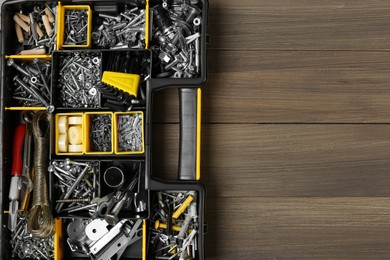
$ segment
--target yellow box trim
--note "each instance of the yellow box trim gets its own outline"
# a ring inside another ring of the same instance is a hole
[[[14,111],[37,111],[46,110],[46,107],[5,107],[5,110]]]
[[[144,152],[144,120],[144,113],[141,111],[133,111],[129,112],[115,112],[114,115],[114,135],[113,135],[115,140],[114,141],[114,150],[115,154],[129,155],[136,154],[143,154]],[[117,117],[120,115],[132,115],[135,114],[141,114],[142,116],[142,150],[140,151],[119,151],[119,147],[118,137],[117,133],[118,133],[117,121],[118,121]]]
[[[61,12],[58,12],[58,25],[59,23],[57,34],[57,39],[58,39],[57,43],[60,49],[63,48],[91,48],[92,23],[92,10],[90,6],[88,5],[64,5],[60,7],[60,5],[59,4],[59,9],[61,9]],[[80,45],[76,44],[64,44],[65,22],[65,11],[67,10],[87,10],[88,12],[87,25],[87,44]]]
[[[197,127],[196,154],[196,180],[200,180],[201,175],[200,171],[201,163],[201,104],[202,92],[201,88],[198,88],[197,95]]]
[[[150,20],[149,22],[150,17],[149,8],[149,0],[146,0],[145,15],[145,49],[148,49],[149,47],[149,28]]]
[[[147,242],[146,236],[147,234],[147,223],[145,218],[143,221],[142,240],[142,259],[145,260],[146,260],[147,253],[146,249],[147,250],[146,244]]]
[[[60,17],[62,17],[62,6],[61,2],[58,2],[56,22],[56,34],[57,32],[56,39],[56,50],[60,50],[61,44],[63,41],[63,28],[61,28],[60,21]]]
[[[62,224],[62,219],[56,217],[54,225],[55,229],[54,238],[54,260],[61,260],[63,256],[63,243]]]
[[[85,154],[97,154],[108,155],[113,153],[114,149],[114,136],[113,121],[114,114],[111,112],[86,112],[84,115],[83,121],[84,129],[83,127],[84,132],[83,137],[83,145],[85,149],[85,151],[84,149]],[[93,115],[110,115],[111,117],[111,151],[106,152],[98,151],[90,151],[90,140],[89,136],[90,130],[90,116]]]
[[[50,60],[52,59],[52,55],[5,55],[5,58],[8,59],[10,58],[15,59],[28,60],[32,60],[36,58],[41,59]]]

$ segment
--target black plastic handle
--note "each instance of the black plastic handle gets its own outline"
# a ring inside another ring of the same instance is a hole
[[[180,136],[179,159],[178,180],[195,180],[199,179],[199,164],[200,145],[198,145],[200,141],[200,96],[201,94],[200,89],[194,88],[179,88],[180,112]]]

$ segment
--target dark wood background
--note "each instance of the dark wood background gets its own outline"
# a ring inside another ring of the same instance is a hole
[[[340,258],[345,259],[390,258],[390,34],[390,1],[376,0],[266,0],[210,0],[209,31],[210,36],[209,55],[209,81],[204,90],[203,111],[202,182],[206,184],[208,192],[206,218],[209,229],[206,239],[206,259],[265,259],[274,258],[319,259]],[[175,180],[177,169],[178,141],[178,111],[177,92],[171,90],[156,94],[154,137],[154,159],[159,177]]]

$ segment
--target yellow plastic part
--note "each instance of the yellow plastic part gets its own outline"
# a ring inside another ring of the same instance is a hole
[[[113,113],[111,112],[88,112],[84,114],[83,123],[84,127],[83,142],[85,148],[84,152],[86,153],[84,154],[97,154],[108,155],[113,153],[114,143],[113,133],[114,135],[113,126]],[[91,125],[91,121],[90,119],[92,115],[110,115],[111,117],[111,150],[106,152],[99,151],[95,151],[91,150],[90,137]]]
[[[162,223],[158,220],[156,220],[154,228],[157,230],[158,229],[167,229],[167,225],[166,223]],[[174,231],[180,232],[182,227],[173,225],[172,227],[171,225],[171,229]],[[189,234],[192,230],[193,229],[188,229],[187,231]]]
[[[40,59],[51,60],[52,56],[53,55],[6,55],[5,58],[8,59],[10,58],[15,59],[28,60],[32,60],[36,58]]]
[[[71,116],[79,116],[83,117],[85,115],[82,113],[59,113],[55,115],[54,127],[55,129],[55,153],[58,155],[81,155],[84,153],[85,149],[85,141],[84,139],[82,143],[83,147],[82,152],[74,153],[65,152],[60,152],[60,150],[58,144],[58,139],[60,134],[59,131],[59,127],[57,127],[57,125],[59,121],[59,117],[62,116],[68,116],[68,118]],[[80,126],[82,127],[84,131],[84,125]],[[84,123],[84,120],[83,121]]]
[[[143,154],[144,152],[144,115],[142,111],[134,111],[130,112],[115,112],[114,115],[114,120],[113,124],[114,126],[113,130],[114,146],[114,153],[117,154],[127,155],[136,154]],[[118,134],[117,136],[118,130],[118,116],[123,115],[132,115],[134,114],[141,114],[142,118],[142,150],[140,151],[121,151],[120,152],[119,147]]]
[[[173,219],[177,219],[188,207],[194,199],[194,196],[192,195],[188,195],[188,196],[178,209],[173,213],[172,217]]]
[[[138,90],[140,81],[140,75],[127,73],[114,72],[108,71],[104,71],[103,74],[102,78],[102,82],[108,85],[128,93],[133,96],[137,97]]]
[[[35,111],[46,110],[46,107],[5,107],[5,110],[14,111],[24,111],[22,110],[29,111]]]
[[[54,241],[54,260],[61,260],[63,257],[63,243],[62,224],[62,219],[56,217],[54,225],[55,226]]]
[[[92,10],[90,6],[88,5],[62,5],[60,2],[58,5],[57,17],[58,15],[57,30],[57,45],[58,49],[67,48],[91,48],[91,43],[92,43],[91,39],[92,33]],[[75,44],[64,44],[65,38],[64,40],[65,28],[65,12],[68,10],[87,10],[88,14],[87,23],[87,42],[85,45],[79,44],[81,45]]]
[[[146,219],[143,219],[143,223],[142,238],[142,259],[145,260],[146,260],[147,253],[147,249],[146,245],[147,241],[146,237],[147,235],[146,230],[147,232],[147,224]]]
[[[145,17],[145,49],[148,49],[149,47],[149,24],[150,20],[149,22],[150,17],[149,8],[149,0],[146,0]]]
[[[202,92],[201,88],[198,88],[197,95],[197,125],[196,152],[196,180],[200,180],[200,175],[201,175],[200,171],[201,153],[201,102]]]

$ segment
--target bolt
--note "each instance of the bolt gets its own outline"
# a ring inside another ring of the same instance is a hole
[[[20,76],[16,75],[13,80],[15,81],[21,86],[30,94],[39,100],[43,104],[47,107],[49,105],[47,101],[37,92],[33,89],[28,87],[19,77]]]
[[[36,57],[33,61],[33,65],[34,63],[36,67],[39,73],[38,73],[40,76],[45,89],[46,89],[47,93],[50,93],[50,91],[45,78],[43,74],[39,65],[39,61]]]
[[[64,199],[56,200],[57,203],[65,203],[80,202],[90,202],[90,198],[78,198],[74,199]]]
[[[7,66],[11,66],[13,67],[26,76],[29,77],[31,76],[29,72],[27,71],[22,67],[15,63],[14,59],[11,58],[7,60]]]
[[[105,14],[99,13],[99,17],[101,17],[111,20],[116,20],[114,21],[119,22],[121,21],[121,17],[119,16],[113,16]]]
[[[90,167],[89,163],[88,166],[85,167],[79,175],[75,181],[64,196],[63,200],[64,199],[68,199],[72,193],[75,189],[76,187],[80,182],[86,173],[90,168]],[[59,203],[57,207],[57,211],[58,213],[61,209],[63,205],[63,203]]]

